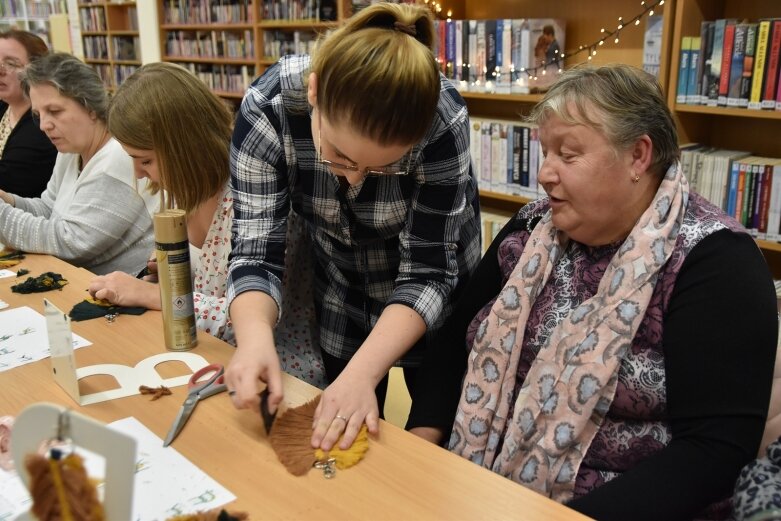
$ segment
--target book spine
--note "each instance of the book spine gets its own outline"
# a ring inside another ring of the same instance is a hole
[[[680,59],[679,63],[676,102],[681,104],[686,103],[688,80],[688,76],[690,68],[689,64],[691,55],[692,41],[692,36],[683,36],[681,42]]]
[[[529,188],[529,128],[523,125],[522,130],[521,151],[520,186]]]
[[[456,32],[455,23],[452,19],[445,22],[446,32],[445,36],[446,40],[445,59],[445,68],[444,73],[447,79],[455,79],[456,42]]]
[[[710,74],[708,80],[707,100],[706,104],[709,106],[716,106],[718,101],[718,97],[721,74],[721,68],[726,20],[720,19],[714,22],[714,31],[712,48],[710,60]]]
[[[729,84],[735,31],[735,22],[727,22],[724,31],[723,47],[721,56],[722,60],[720,69],[719,86],[717,101],[717,106],[726,106],[729,88]]]
[[[732,164],[730,173],[726,206],[725,213],[731,216],[735,214],[735,206],[737,194],[737,188],[739,173],[739,161],[734,161]]]
[[[756,51],[755,54],[752,86],[748,106],[749,109],[761,109],[762,86],[768,49],[768,41],[770,26],[769,20],[761,20],[759,26]]]
[[[747,165],[741,161],[739,164],[739,173],[736,199],[736,203],[733,216],[738,222],[743,223],[743,209],[745,205],[744,201],[745,199],[745,189],[747,169]]]
[[[468,71],[468,80],[470,87],[473,87],[478,79],[478,73],[476,64],[478,63],[477,38],[477,20],[469,20],[468,29],[469,27],[468,36],[468,44],[469,50],[468,54],[469,58]]]
[[[776,84],[778,75],[779,65],[779,55],[781,51],[781,19],[777,19],[772,22],[770,33],[770,43],[769,52],[767,60],[766,75],[763,88],[763,93],[761,104],[762,109],[775,109],[775,104]]]
[[[475,177],[480,178],[482,171],[481,159],[482,137],[482,125],[480,120],[476,118],[470,117],[470,144],[469,144],[471,159],[472,157],[473,171]]]
[[[763,169],[762,178],[762,188],[760,200],[759,223],[758,230],[761,238],[766,238],[768,227],[770,201],[772,186],[772,167],[770,164],[761,165]]]
[[[454,41],[455,51],[454,70],[453,78],[457,83],[462,80],[463,62],[464,59],[463,54],[463,20],[455,20],[455,36]]]
[[[690,52],[689,69],[686,93],[686,104],[699,104],[698,83],[699,74],[697,70],[701,70],[700,59],[701,53],[700,49],[701,43],[701,37],[692,37],[692,47]]]
[[[490,88],[493,88],[493,82],[495,81],[497,60],[497,33],[497,20],[485,20],[485,60],[483,64],[485,75],[486,88],[489,88],[488,82],[492,82]]]
[[[491,182],[492,156],[491,127],[491,122],[486,120],[481,122],[481,175],[480,182],[482,187],[486,189],[490,189]]]
[[[699,104],[706,105],[708,101],[708,97],[712,56],[713,41],[715,26],[715,22],[711,21],[706,21],[701,23],[701,31],[702,39],[700,62],[702,66],[698,79],[699,85]]]
[[[744,108],[748,106],[752,84],[753,68],[758,29],[758,23],[752,23],[748,25],[746,33],[746,45],[743,64],[743,69],[741,81],[739,107]]]
[[[726,105],[730,107],[738,107],[740,104],[740,97],[745,51],[747,24],[736,24],[734,30],[734,35],[732,57],[729,73],[728,89]]]

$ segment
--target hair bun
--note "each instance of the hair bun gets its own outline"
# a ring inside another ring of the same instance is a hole
[[[393,29],[397,31],[402,32],[409,35],[413,37],[417,37],[417,30],[414,24],[405,24],[396,20],[393,24]]]

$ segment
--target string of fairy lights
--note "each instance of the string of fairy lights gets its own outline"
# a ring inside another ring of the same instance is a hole
[[[538,79],[538,72],[544,75],[550,66],[558,66],[558,72],[562,72],[562,64],[565,59],[574,57],[587,52],[587,61],[592,60],[597,54],[599,48],[612,39],[614,44],[619,44],[621,32],[635,26],[639,26],[644,16],[654,16],[655,9],[664,5],[665,0],[655,0],[649,1],[643,0],[639,3],[642,9],[637,15],[629,19],[619,16],[615,29],[601,28],[599,38],[593,42],[585,45],[579,45],[577,49],[566,52],[562,51],[559,55],[534,67],[521,68],[521,72],[526,74],[529,78]],[[424,4],[438,17],[449,21],[452,16],[452,11],[448,10],[445,15],[441,14],[443,10],[442,4],[435,0],[424,0]]]

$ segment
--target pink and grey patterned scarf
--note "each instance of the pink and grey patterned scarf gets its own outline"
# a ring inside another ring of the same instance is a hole
[[[575,308],[551,333],[533,363],[515,401],[512,419],[508,419],[526,323],[532,307],[568,243],[568,238],[553,226],[551,211],[547,212],[534,229],[516,266],[485,320],[479,326],[470,355],[450,444],[450,450],[560,502],[570,499],[579,467],[614,398],[619,367],[642,321],[660,271],[673,250],[688,201],[688,184],[677,163],[668,170],[650,206],[642,215],[609,264],[594,296]],[[501,450],[496,450],[503,435]]]

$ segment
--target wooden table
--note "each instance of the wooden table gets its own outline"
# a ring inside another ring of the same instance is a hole
[[[315,469],[302,478],[290,475],[278,461],[269,444],[258,414],[233,409],[226,392],[202,402],[172,446],[236,495],[238,500],[228,508],[250,513],[251,519],[405,520],[410,519],[489,520],[514,519],[555,521],[586,518],[575,512],[383,421],[378,438],[372,439],[365,459],[357,466],[337,473],[335,479],[327,480]],[[164,438],[185,396],[185,387],[173,388],[173,395],[154,401],[139,395],[79,408],[51,378],[48,359],[0,373],[0,414],[16,415],[27,405],[44,400],[66,406],[106,423],[133,415],[159,437]],[[75,352],[78,367],[106,362],[133,365],[148,356],[165,351],[160,312],[150,311],[140,316],[120,315],[113,324],[102,318],[73,323],[73,331],[94,343]],[[62,274],[71,283],[60,291],[21,296],[9,290],[19,279],[0,279],[0,297],[14,307],[24,304],[43,314],[43,296],[66,312],[84,298],[92,273],[51,257],[30,255],[13,269],[26,268],[32,277],[49,270]],[[234,350],[231,346],[207,334],[199,332],[199,344],[193,351],[211,362],[227,364]],[[285,374],[285,405],[296,406],[308,400],[319,390]],[[80,381],[82,395],[116,387],[110,377],[99,376]],[[157,367],[162,376],[169,377],[191,372],[181,362],[169,362]]]

